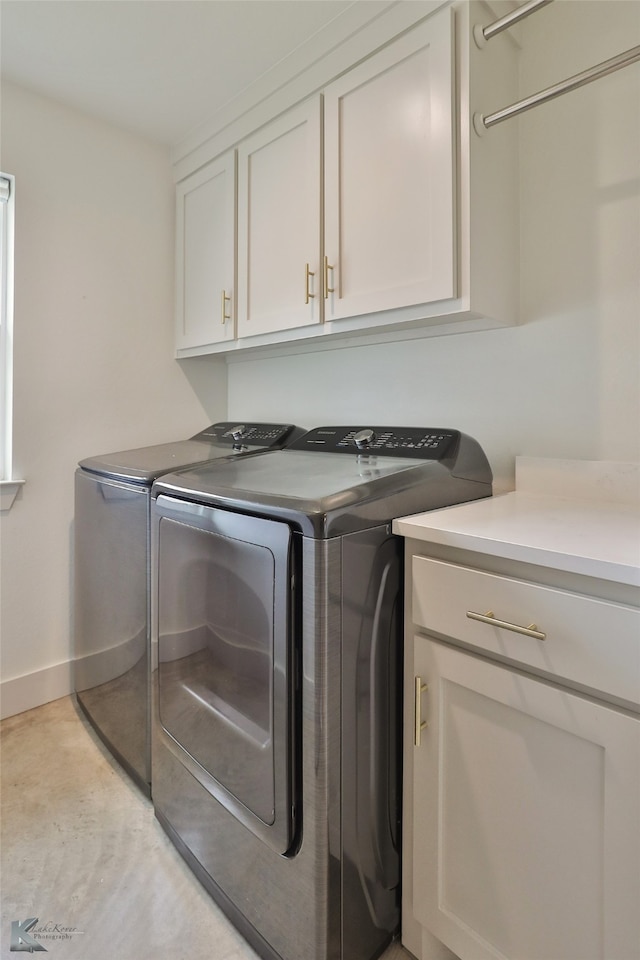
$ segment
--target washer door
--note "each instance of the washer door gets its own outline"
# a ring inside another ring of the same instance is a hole
[[[292,536],[287,524],[233,513],[159,496],[157,503],[158,668],[157,673],[157,708],[160,724],[174,752],[211,795],[280,854],[289,850],[294,833],[292,793],[294,745],[293,738],[294,659],[292,649]]]

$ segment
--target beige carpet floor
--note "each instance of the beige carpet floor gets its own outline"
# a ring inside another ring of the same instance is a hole
[[[1,755],[0,952],[1,960],[13,960],[26,954],[10,950],[12,923],[38,918],[28,934],[41,943],[51,960],[257,960],[255,953],[227,920],[188,869],[156,821],[151,805],[108,753],[69,697],[5,720],[0,726]],[[381,960],[411,960],[411,956],[395,942]]]

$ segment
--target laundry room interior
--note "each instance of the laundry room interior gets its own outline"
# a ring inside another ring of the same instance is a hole
[[[566,469],[559,499],[624,504],[627,542],[619,576],[577,563],[548,579],[531,574],[534,565],[553,566],[547,555],[568,553],[538,521],[540,561],[515,547],[484,569],[638,613],[640,395],[640,63],[632,62],[478,133],[470,114],[463,55],[457,47],[453,62],[453,158],[454,273],[459,293],[433,296],[433,301],[465,301],[466,270],[488,302],[501,301],[496,319],[463,302],[445,318],[433,304],[422,316],[408,307],[329,321],[325,333],[291,322],[283,332],[231,336],[234,343],[184,348],[176,338],[176,292],[186,282],[184,263],[176,269],[177,189],[224,153],[241,150],[254,131],[340,80],[347,71],[452,7],[455,24],[490,23],[519,8],[516,2],[448,3],[438,0],[286,2],[281,0],[136,1],[2,0],[0,172],[16,180],[12,336],[5,336],[4,379],[13,386],[9,404],[4,391],[5,460],[0,537],[0,708],[8,739],[28,713],[74,696],[75,470],[84,458],[187,440],[216,423],[294,425],[303,432],[322,427],[457,433],[478,443],[490,466],[495,503],[536,478]],[[481,106],[486,115],[618,56],[640,45],[639,0],[553,0],[481,47],[467,37],[473,63],[508,43],[512,74],[486,85],[494,99]],[[471,940],[415,907],[416,924],[392,960],[519,956],[517,941],[488,930]],[[193,38],[193,83],[207,54],[201,33],[211,28],[217,7],[228,31],[242,29],[235,90],[205,71],[214,92],[209,111],[202,90],[189,98],[188,37]],[[465,542],[452,512],[452,534],[399,526],[397,514],[382,518],[406,547],[405,573],[429,535],[437,545],[427,560],[468,566],[479,541]],[[583,675],[569,680],[589,704],[604,702],[639,727],[640,667],[634,658],[626,667],[637,692],[602,689]],[[44,914],[46,904],[21,902],[11,895],[3,915],[2,956],[9,960],[9,922]],[[588,960],[639,960],[624,949],[638,930],[623,908],[618,953],[607,953],[605,933]],[[231,960],[252,956],[231,933],[218,953],[182,953]],[[321,263],[306,276],[307,304],[321,310]],[[81,954],[78,938],[55,948],[57,956],[107,958],[106,945]],[[148,940],[122,959],[163,957],[149,920]],[[345,952],[344,946],[308,960],[373,960]],[[304,960],[293,954],[252,943],[259,956]],[[566,954],[527,955],[533,960],[586,960],[568,947]],[[629,857],[640,856],[637,816],[634,831]],[[171,69],[185,71],[171,100]],[[542,661],[532,669],[549,684],[550,667]],[[297,283],[305,311],[304,261]],[[418,631],[432,629],[417,617],[414,594],[413,623]],[[119,778],[117,766],[102,767],[105,779]],[[517,661],[498,644],[491,656]],[[108,753],[87,724],[94,750]],[[157,8],[158,29],[149,30],[150,9]],[[198,893],[197,911],[207,910],[209,898]],[[234,295],[228,323],[239,323]],[[616,554],[604,533],[602,555]],[[176,882],[181,891],[191,878],[186,870]],[[220,324],[220,294],[211,309]],[[434,505],[457,511],[451,499]],[[477,220],[460,227],[470,209]],[[508,562],[526,564],[512,574]]]

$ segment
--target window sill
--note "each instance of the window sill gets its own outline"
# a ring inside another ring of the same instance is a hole
[[[25,482],[24,480],[0,481],[0,512],[9,511],[13,504],[20,489]]]

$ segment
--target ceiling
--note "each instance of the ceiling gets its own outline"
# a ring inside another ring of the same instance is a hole
[[[174,146],[295,50],[319,35],[323,28],[359,0],[0,0],[0,66],[3,78],[135,132],[156,142]]]

